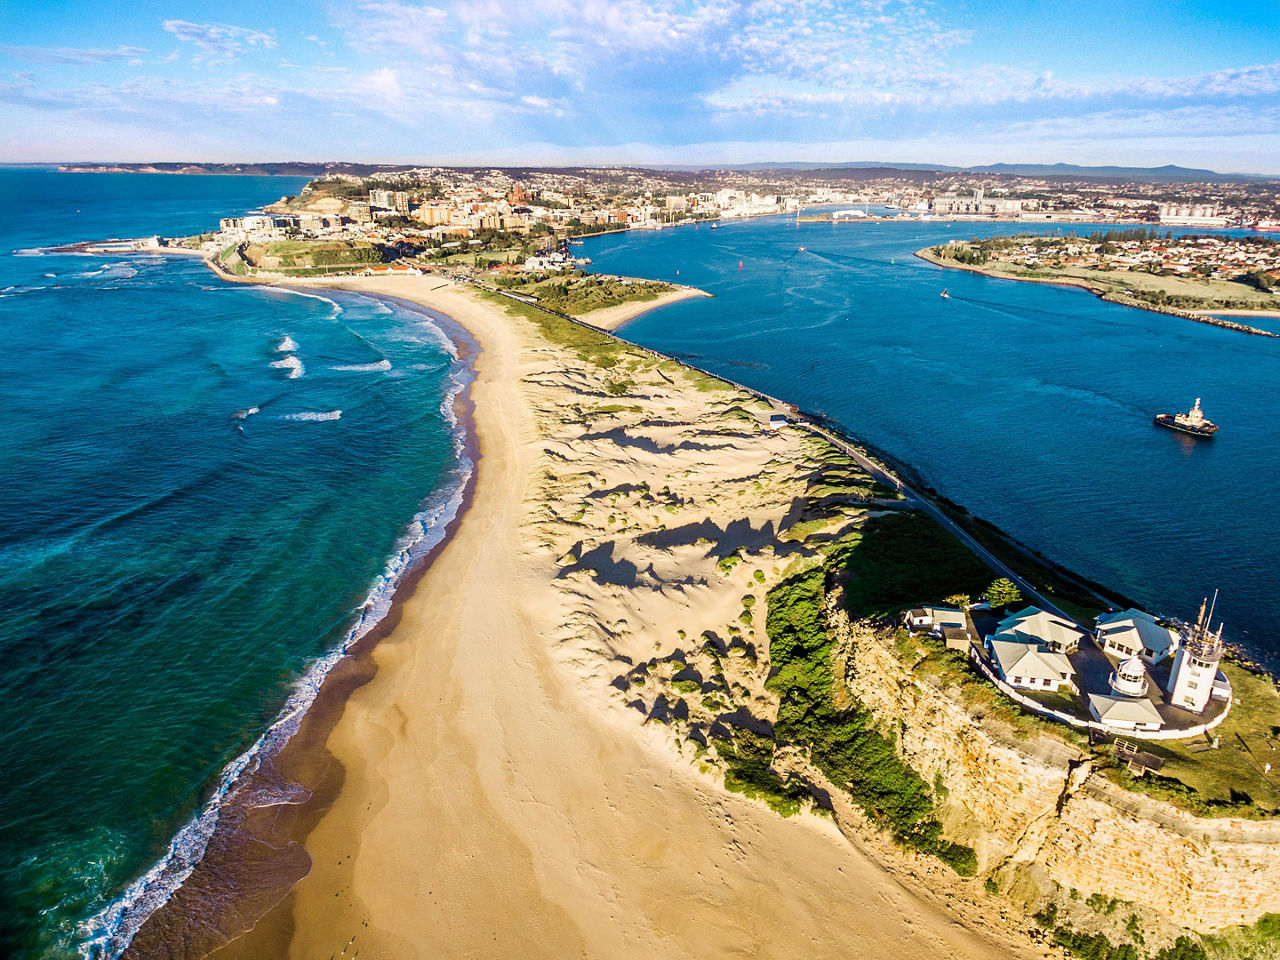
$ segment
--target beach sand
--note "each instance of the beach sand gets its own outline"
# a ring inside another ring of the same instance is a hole
[[[713,296],[703,291],[689,287],[679,287],[650,301],[635,303],[626,303],[593,311],[578,318],[601,329],[613,331],[640,315],[663,306],[686,299]]]
[[[533,324],[437,277],[349,280],[333,286],[408,299],[444,312],[470,331],[481,347],[472,395],[479,458],[473,499],[451,538],[402,605],[394,629],[370,653],[377,674],[351,694],[325,745],[345,773],[335,797],[305,838],[313,869],[255,930],[214,954],[220,958],[646,957],[1031,957],[1045,954],[1001,923],[996,900],[984,900],[979,881],[962,882],[938,864],[899,856],[887,841],[870,835],[850,841],[834,820],[809,814],[783,819],[762,804],[730,793],[694,763],[692,742],[678,742],[650,700],[620,681],[633,663],[678,654],[692,662],[703,629],[726,636],[747,592],[763,593],[804,550],[776,536],[812,465],[812,443],[795,430],[761,430],[761,403],[673,363],[642,362],[629,355],[604,372],[572,350],[538,337]],[[777,710],[753,685],[768,668],[735,666],[752,711]],[[738,639],[763,645],[761,611]]]

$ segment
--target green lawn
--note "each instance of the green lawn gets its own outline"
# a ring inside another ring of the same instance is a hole
[[[1203,743],[1205,738],[1167,743],[1147,743],[1144,748],[1166,760],[1158,777],[1180,781],[1211,807],[1202,811],[1208,813],[1268,816],[1280,813],[1280,694],[1269,679],[1228,663],[1221,667],[1232,683],[1234,695],[1241,702],[1234,705],[1226,720],[1209,737],[1220,737],[1220,749],[1193,753],[1189,748],[1193,743]],[[1270,774],[1263,772],[1268,761],[1274,766]],[[1155,780],[1152,792],[1157,793],[1162,780]],[[1195,809],[1199,806],[1192,797],[1188,803]]]

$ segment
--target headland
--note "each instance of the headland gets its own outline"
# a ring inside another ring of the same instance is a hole
[[[446,313],[477,340],[473,425],[478,462],[472,498],[449,540],[398,607],[390,633],[361,657],[350,692],[304,749],[328,783],[276,842],[301,844],[312,866],[289,894],[212,957],[341,955],[700,956],[739,952],[767,955],[1047,956],[1038,939],[1134,935],[1165,944],[1189,929],[1247,924],[1276,906],[1271,872],[1249,871],[1280,840],[1264,814],[1202,816],[1116,784],[1124,778],[1069,733],[1020,712],[929,645],[908,640],[847,598],[850,584],[886,584],[922,564],[963,590],[991,575],[966,549],[937,532],[835,444],[786,422],[784,408],[718,379],[508,297],[433,275],[286,281],[400,298]],[[1126,903],[1125,917],[1071,913],[1076,886],[1101,903]],[[1248,895],[1203,913],[1207,891],[1229,881]],[[1105,860],[1087,848],[1090,829],[1108,837]],[[930,597],[942,581],[902,577]],[[130,956],[156,955],[145,929]],[[651,301],[625,305],[632,316],[656,306]],[[1169,871],[1148,869],[1153,849]]]
[[[768,430],[765,405],[712,378],[566,323],[510,314],[470,290],[435,278],[343,280],[342,288],[403,298],[443,311],[467,328],[480,345],[473,392],[479,461],[473,498],[454,535],[401,606],[395,629],[369,653],[373,678],[351,694],[324,746],[344,770],[341,788],[304,839],[312,870],[255,929],[214,956],[319,956],[358,950],[369,955],[703,956],[745,951],[760,955],[846,956],[851,952],[989,957],[1041,955],[995,918],[957,908],[963,882],[935,862],[916,869],[885,866],[841,836],[844,823],[812,815],[781,819],[765,805],[727,792],[695,766],[699,739],[671,734],[708,695],[739,701],[740,722],[769,724],[764,616],[754,623],[742,613],[813,551],[784,536],[814,472],[830,454],[795,430]],[[623,681],[639,665],[658,660],[698,688],[683,704],[659,694],[665,681]],[[710,665],[715,646],[722,676],[713,681]]]

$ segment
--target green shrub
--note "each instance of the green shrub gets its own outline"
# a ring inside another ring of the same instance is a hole
[[[767,685],[781,700],[774,732],[779,739],[806,746],[814,763],[834,784],[847,791],[873,821],[888,829],[899,843],[938,857],[964,876],[976,872],[976,855],[971,848],[941,839],[941,826],[933,816],[933,798],[927,783],[897,755],[894,742],[875,728],[872,713],[859,705],[838,708],[833,701],[834,680],[831,668],[831,647],[822,610],[825,591],[825,571],[818,567],[793,576],[768,591],[766,621],[774,673]]]
[[[725,766],[724,784],[727,790],[763,800],[781,816],[791,816],[799,812],[803,800],[809,796],[807,789],[795,782],[782,780],[771,766],[774,750],[774,741],[743,728],[735,728],[732,739],[716,739],[717,750]]]

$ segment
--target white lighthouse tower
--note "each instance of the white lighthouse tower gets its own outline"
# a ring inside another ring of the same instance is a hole
[[[1196,625],[1183,631],[1182,640],[1172,668],[1168,686],[1169,700],[1172,705],[1197,713],[1202,713],[1208,704],[1223,653],[1222,628],[1221,623],[1216,634],[1209,628],[1217,598],[1217,592],[1206,616],[1206,602],[1202,604]]]

